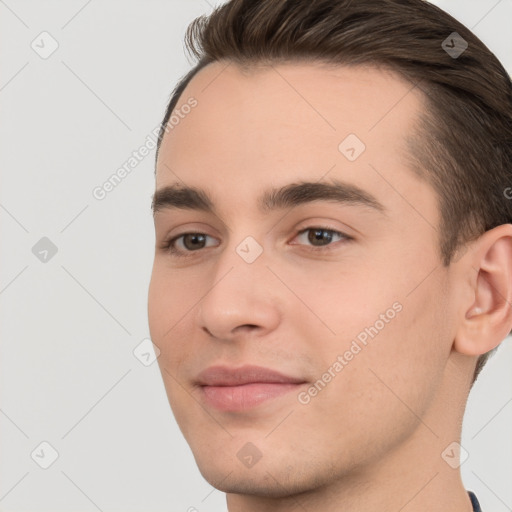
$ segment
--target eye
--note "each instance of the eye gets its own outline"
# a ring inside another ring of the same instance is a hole
[[[187,232],[170,239],[163,244],[162,249],[166,250],[172,255],[178,257],[183,257],[192,256],[194,252],[198,252],[205,247],[212,246],[206,244],[206,239],[213,239],[210,236],[199,232]],[[311,244],[310,246],[314,252],[331,250],[331,245],[336,241],[335,238],[339,238],[339,241],[347,240],[352,240],[353,237],[327,227],[316,226],[312,226],[303,229],[298,232],[295,238],[304,240],[304,234],[309,233],[305,240]],[[294,243],[291,245],[309,245],[307,244],[298,244]]]
[[[180,257],[189,255],[185,253],[194,252],[206,247],[205,242],[206,238],[212,238],[203,233],[196,233],[190,232],[172,238],[164,243],[163,249],[168,250],[172,255]],[[182,246],[180,248],[176,247],[178,245]]]
[[[305,240],[310,243],[314,251],[331,250],[332,243],[337,236],[340,240],[338,241],[354,239],[353,238],[341,232],[326,227],[316,226],[312,226],[301,230],[295,238]],[[307,234],[307,237],[303,236]]]

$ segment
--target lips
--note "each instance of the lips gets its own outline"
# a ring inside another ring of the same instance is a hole
[[[237,368],[231,368],[223,366],[213,366],[208,368],[199,374],[197,380],[200,385],[207,386],[236,386],[254,383],[275,383],[282,384],[286,383],[293,384],[304,383],[304,379],[288,376],[274,370],[257,366],[250,366],[248,365]]]
[[[210,367],[200,373],[197,378],[197,384],[200,388],[203,400],[208,405],[224,411],[238,411],[250,409],[270,400],[286,394],[297,389],[306,382],[304,379],[286,375],[268,368],[247,365],[236,368],[232,368],[224,366],[216,366]]]

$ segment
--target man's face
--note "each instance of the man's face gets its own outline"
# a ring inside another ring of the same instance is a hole
[[[451,351],[453,328],[448,270],[442,268],[438,251],[438,204],[433,190],[414,176],[405,163],[405,140],[422,105],[419,91],[391,74],[374,68],[288,64],[242,73],[234,64],[214,63],[202,70],[185,89],[175,110],[180,112],[160,148],[156,180],[157,192],[171,185],[201,189],[210,197],[214,212],[184,206],[172,208],[163,195],[155,213],[156,251],[149,293],[149,321],[152,340],[162,351],[158,360],[172,410],[205,479],[226,492],[278,495],[314,488],[390,457],[411,435],[422,436],[431,443],[434,435],[418,418],[429,418],[429,428],[441,428],[438,386]],[[374,202],[355,201],[356,195],[332,196],[287,194],[288,202],[268,201],[262,210],[259,199],[268,191],[306,182],[318,185],[345,184],[362,189]],[[247,369],[248,365],[270,369],[286,377],[281,379],[265,371]],[[177,237],[174,253],[164,247],[167,240]],[[182,108],[192,97],[198,104]],[[225,371],[206,371],[213,367],[224,367]]]

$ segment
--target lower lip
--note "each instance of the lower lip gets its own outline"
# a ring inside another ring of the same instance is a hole
[[[202,391],[205,399],[208,404],[220,410],[227,411],[239,411],[249,409],[277,397],[281,396],[299,388],[301,384],[285,383],[251,383],[249,384],[234,386],[202,386]]]

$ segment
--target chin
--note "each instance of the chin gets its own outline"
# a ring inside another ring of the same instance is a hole
[[[207,449],[198,454],[198,450],[193,450],[195,460],[202,477],[215,488],[224,493],[249,495],[272,498],[282,498],[312,491],[329,483],[332,474],[327,469],[329,465],[325,464],[322,472],[312,471],[319,463],[314,464],[311,457],[306,457],[307,460],[285,460],[274,452],[275,456],[264,455],[255,465],[249,468],[244,466],[236,456],[234,450],[226,443],[224,450],[212,448],[211,452]]]
[[[284,485],[275,477],[262,468],[256,472],[255,468],[242,470],[234,467],[221,471],[217,468],[202,468],[198,466],[203,478],[214,487],[220,491],[229,494],[239,494],[256,496],[274,498],[282,498],[305,491],[304,486],[295,482],[291,487],[288,483]]]

